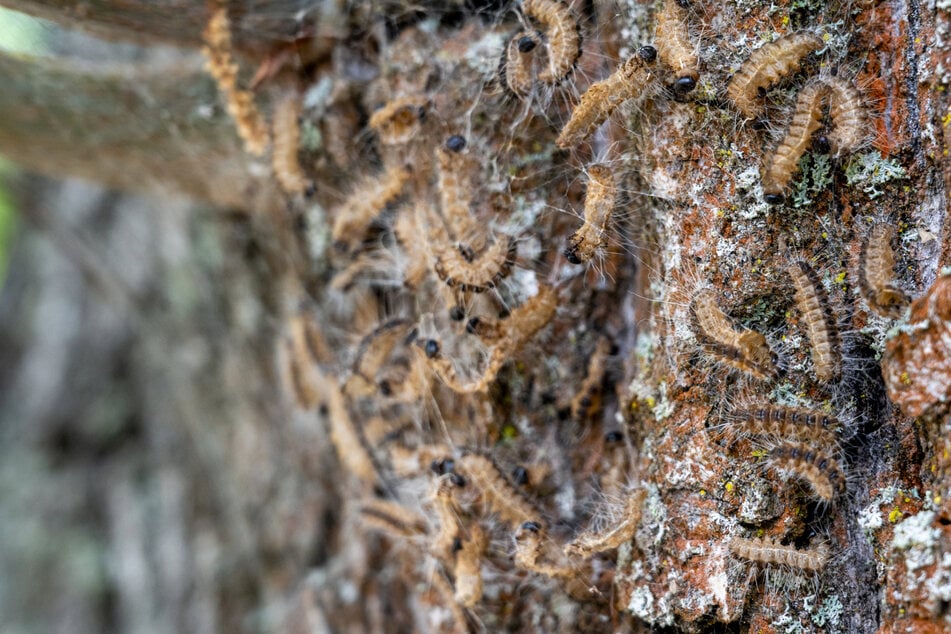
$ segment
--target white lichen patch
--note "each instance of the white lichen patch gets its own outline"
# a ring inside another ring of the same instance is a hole
[[[935,553],[935,548],[940,535],[940,530],[934,527],[935,511],[923,511],[904,520],[895,527],[892,548],[903,552],[903,559],[909,572],[934,564],[936,560]]]
[[[858,522],[870,543],[874,537],[874,533],[884,526],[886,512],[881,510],[882,505],[891,504],[899,493],[899,491],[896,487],[890,486],[882,489],[877,497],[859,513]]]

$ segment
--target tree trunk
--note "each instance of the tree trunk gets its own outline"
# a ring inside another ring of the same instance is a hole
[[[0,55],[0,151],[26,169],[53,176],[79,177],[150,198],[25,175],[14,180],[22,223],[2,300],[0,560],[18,583],[0,583],[0,625],[24,631],[565,631],[938,632],[951,627],[951,435],[947,286],[948,97],[942,73],[950,66],[947,9],[910,3],[656,4],[577,2],[531,21],[533,3],[308,3],[273,0],[227,4],[241,89],[255,84],[254,105],[274,125],[268,157],[246,155],[228,112],[237,112],[189,50],[120,67]],[[197,47],[216,3],[99,2],[78,12],[73,3],[9,0],[2,4],[106,37]],[[779,206],[764,202],[764,174],[792,120],[797,97],[818,81],[858,87],[853,113],[863,144],[837,152],[848,114],[824,106]],[[638,54],[649,74],[589,138],[562,148],[555,143],[587,88]],[[749,97],[760,112],[745,118],[727,85],[756,48],[797,30],[822,39],[800,62],[769,60],[781,78]],[[887,283],[918,301],[881,317],[863,286],[870,228],[881,223],[894,227],[895,266],[879,267]],[[680,36],[699,54],[699,82],[690,91],[676,91],[669,49]],[[583,51],[561,84],[542,81],[569,46],[577,20]],[[783,450],[804,410],[840,423]],[[813,314],[794,283],[800,261],[816,272],[819,313]],[[826,379],[818,335],[834,325],[842,360]],[[598,200],[612,210],[604,243],[584,262],[600,235],[591,216]],[[499,74],[508,51],[528,67],[528,90],[513,95],[516,65]],[[765,410],[779,429],[740,429]],[[656,62],[641,48],[653,42],[662,53]]]

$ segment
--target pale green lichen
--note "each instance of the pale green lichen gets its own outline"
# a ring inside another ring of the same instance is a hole
[[[803,156],[799,163],[802,176],[797,182],[791,198],[794,208],[801,208],[812,204],[815,196],[819,195],[827,190],[832,181],[831,159],[827,155],[819,154],[808,154]]]
[[[826,627],[827,632],[837,631],[840,625],[843,611],[843,606],[840,599],[836,594],[825,598],[815,611],[811,615],[812,622],[816,625],[822,627]]]
[[[906,177],[906,171],[895,159],[886,159],[878,151],[872,151],[854,156],[849,162],[845,170],[848,185],[860,185],[865,193],[869,194],[870,198],[875,198],[885,193],[879,186],[890,181]]]

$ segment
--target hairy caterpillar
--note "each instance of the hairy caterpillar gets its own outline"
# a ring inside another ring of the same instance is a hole
[[[367,125],[377,133],[381,143],[385,145],[396,145],[405,143],[412,139],[419,130],[426,114],[427,104],[426,99],[420,96],[404,96],[392,100],[374,112]]]
[[[583,94],[579,103],[574,109],[569,120],[561,132],[556,142],[559,148],[566,149],[578,145],[594,132],[621,104],[642,94],[652,78],[652,69],[657,56],[657,50],[650,46],[644,46],[607,79],[592,84]]]
[[[378,385],[377,376],[392,353],[397,344],[406,339],[411,325],[406,319],[392,319],[380,325],[363,337],[357,349],[357,354],[352,364],[351,370],[352,374],[346,385],[347,394],[353,394],[358,383],[367,383],[375,389]]]
[[[769,436],[811,442],[820,446],[836,446],[836,431],[842,427],[836,418],[823,413],[802,408],[768,404],[763,404],[734,411],[731,416],[731,427],[732,431],[754,436]]]
[[[522,99],[530,93],[534,83],[534,75],[533,66],[535,58],[535,50],[540,42],[539,33],[531,31],[523,31],[517,33],[509,40],[499,65],[499,75],[500,83],[513,94]]]
[[[542,524],[536,521],[526,521],[520,525],[515,534],[515,564],[523,569],[554,578],[569,578],[575,575],[575,571],[554,548],[545,548],[549,541],[546,530]]]
[[[765,202],[772,205],[781,204],[784,200],[784,191],[794,175],[799,169],[799,162],[809,145],[813,135],[821,125],[822,111],[828,91],[827,85],[820,81],[813,81],[806,84],[799,92],[793,117],[785,137],[771,155],[763,167],[762,179]]]
[[[865,144],[869,136],[868,131],[867,114],[862,96],[852,83],[840,78],[829,78],[825,80],[828,89],[829,97],[830,117],[832,128],[827,137],[832,154],[836,157],[841,157],[856,150]]]
[[[407,166],[391,167],[377,177],[365,180],[355,188],[354,193],[336,210],[331,235],[334,246],[338,251],[346,253],[352,252],[363,241],[371,224],[384,210],[400,196],[410,176],[410,171]]]
[[[231,25],[226,6],[222,0],[211,1],[211,15],[202,35],[206,45],[201,49],[206,59],[206,68],[214,79],[225,100],[228,112],[235,123],[238,134],[242,141],[247,152],[256,156],[263,156],[269,140],[267,126],[260,112],[255,105],[252,92],[238,88],[238,65],[233,56],[231,36]]]
[[[469,528],[467,537],[461,540],[461,546],[456,555],[455,570],[455,591],[454,595],[457,602],[464,607],[472,607],[481,599],[483,590],[483,581],[481,573],[481,565],[488,541],[486,531],[477,523],[473,522]]]
[[[766,89],[781,78],[798,70],[802,59],[806,55],[819,49],[824,46],[822,38],[812,33],[799,32],[790,34],[762,46],[751,54],[731,80],[727,87],[727,95],[741,113],[748,118],[754,118],[758,115],[760,107],[759,99]]]
[[[686,93],[694,88],[699,77],[698,67],[700,62],[689,39],[686,12],[677,0],[665,0],[662,8],[656,17],[656,28],[655,41],[658,55],[661,62],[673,70],[675,79],[674,88],[677,92]]]
[[[817,378],[821,381],[829,381],[839,375],[841,364],[841,344],[838,329],[831,311],[828,295],[815,271],[807,262],[800,260],[793,263],[788,269],[795,287],[796,302],[806,326],[806,333],[812,345],[812,357]]]
[[[300,94],[288,94],[278,102],[274,109],[272,117],[272,134],[273,138],[272,155],[272,167],[279,184],[284,191],[290,194],[302,194],[310,187],[310,181],[305,177],[298,159],[298,149],[300,130]]]
[[[485,391],[506,361],[513,355],[554,317],[556,311],[558,293],[550,286],[541,286],[537,294],[516,308],[503,323],[503,334],[494,347],[481,377],[468,383],[463,383],[459,380],[452,362],[440,355],[440,347],[438,342],[434,340],[419,342],[426,357],[439,376],[453,391],[465,394]]]
[[[894,270],[895,260],[892,244],[894,236],[894,227],[883,223],[873,226],[863,244],[859,272],[859,288],[863,298],[872,310],[883,317],[898,318],[910,300],[905,293],[894,285]]]
[[[438,148],[436,152],[437,164],[437,186],[440,197],[441,209],[451,232],[450,238],[458,241],[471,239],[480,233],[478,225],[470,212],[470,207],[473,188],[469,174],[470,161],[468,155],[461,153],[467,144],[464,136],[452,135],[445,143],[446,149]],[[445,243],[449,240],[442,238],[443,230],[434,234],[437,241]]]
[[[312,409],[317,403],[318,397],[317,388],[319,377],[314,368],[314,352],[311,348],[308,333],[308,321],[305,317],[298,315],[291,319],[290,326],[290,339],[287,343],[288,365],[288,371],[294,395],[299,406],[304,409]]]
[[[836,497],[845,491],[845,479],[838,461],[821,451],[813,449],[803,443],[787,442],[774,447],[769,454],[770,463],[777,469],[791,472],[807,481],[817,496],[827,502],[831,502]]]
[[[601,337],[589,361],[586,376],[579,389],[571,401],[571,411],[573,419],[577,421],[581,420],[590,414],[604,378],[606,361],[611,349],[611,344],[607,338]]]
[[[432,552],[438,557],[446,561],[451,561],[451,556],[454,551],[454,546],[460,534],[460,509],[456,496],[457,490],[465,486],[465,480],[460,476],[454,473],[446,473],[435,480],[435,489],[431,496],[437,519],[439,529],[432,542]]]
[[[360,428],[356,426],[350,415],[346,399],[336,380],[321,373],[318,384],[321,388],[326,406],[326,415],[329,421],[330,437],[340,461],[349,471],[368,483],[375,483],[378,479],[378,468]]]
[[[526,498],[522,491],[515,487],[492,459],[481,454],[470,453],[463,456],[456,461],[457,470],[470,481],[482,492],[486,502],[503,520],[514,526],[518,526],[527,521],[539,521],[540,513],[533,503]]]
[[[597,165],[587,168],[589,178],[584,209],[584,223],[576,232],[569,237],[565,254],[570,263],[577,264],[590,260],[606,243],[608,224],[616,204],[617,187],[613,174],[608,166]]]
[[[380,499],[373,499],[362,503],[360,511],[366,525],[383,531],[398,537],[409,538],[425,534],[427,527],[425,519],[421,516],[411,511],[404,506],[396,502]]]
[[[731,321],[719,307],[719,301],[715,293],[707,288],[699,291],[690,304],[691,320],[705,352],[730,366],[759,380],[768,380],[776,377],[779,371],[775,357],[764,335],[755,331],[746,329],[738,331],[734,329]]]
[[[571,72],[581,54],[581,34],[580,25],[568,5],[558,0],[523,0],[522,9],[525,15],[539,23],[544,27],[548,43],[548,67],[539,73],[539,80],[548,84],[557,84],[563,81]]]
[[[464,292],[480,293],[495,286],[510,273],[517,255],[517,242],[510,236],[499,236],[481,253],[475,256],[459,246],[450,246],[438,249],[433,268],[435,274],[450,287],[457,287]]]
[[[765,538],[754,539],[740,538],[733,538],[729,544],[730,551],[738,557],[754,562],[764,564],[784,565],[789,567],[812,572],[820,572],[825,566],[829,557],[828,547],[824,544],[812,549],[805,549],[801,550],[789,545],[783,545],[773,539]]]
[[[598,553],[616,548],[632,539],[639,525],[644,501],[646,497],[646,489],[638,489],[628,494],[620,520],[616,522],[612,522],[602,531],[587,530],[565,546],[565,553],[570,557],[579,557],[586,558]]]

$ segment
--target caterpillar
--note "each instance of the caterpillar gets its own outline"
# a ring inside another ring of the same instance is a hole
[[[410,141],[419,131],[422,123],[425,119],[428,103],[426,99],[420,96],[409,95],[394,99],[387,103],[372,114],[368,123],[369,128],[376,131],[381,143],[385,145],[399,145]]]
[[[336,210],[331,231],[331,239],[336,250],[342,253],[349,253],[356,249],[365,237],[373,221],[392,203],[401,195],[411,173],[410,168],[403,166],[389,168],[377,177],[366,179],[356,187],[353,194]]]
[[[456,467],[460,473],[475,485],[483,494],[484,500],[504,520],[515,527],[529,521],[539,521],[540,513],[533,503],[526,498],[522,491],[513,485],[494,461],[488,457],[478,453],[469,453],[456,460]]]
[[[231,24],[226,6],[222,0],[211,0],[211,14],[202,35],[205,46],[201,49],[206,60],[206,68],[216,83],[225,101],[228,112],[234,122],[239,136],[247,152],[255,156],[263,156],[269,141],[267,124],[254,102],[253,94],[238,87],[238,65],[234,58],[231,37]]]
[[[534,72],[535,50],[540,42],[539,33],[532,31],[523,31],[515,34],[509,41],[500,61],[499,70],[499,79],[502,86],[519,98],[523,98],[529,94],[534,84]]]
[[[829,556],[828,548],[824,543],[812,549],[798,549],[790,545],[783,545],[773,539],[767,538],[750,539],[746,538],[733,538],[729,544],[730,551],[736,556],[754,562],[764,564],[784,565],[789,567],[812,572],[820,572],[828,562]]]
[[[616,204],[617,185],[613,174],[608,166],[594,165],[587,169],[589,178],[585,200],[583,225],[569,237],[565,255],[569,262],[577,264],[590,260],[598,250],[604,247],[607,241],[607,227]]]
[[[639,525],[644,501],[647,493],[645,489],[638,489],[628,494],[620,520],[609,524],[605,530],[597,531],[589,529],[577,537],[565,546],[565,553],[570,557],[579,557],[586,558],[598,553],[616,548],[632,540]]]
[[[445,473],[435,480],[435,489],[431,497],[436,515],[439,529],[433,539],[431,548],[434,554],[445,561],[450,561],[456,543],[460,533],[460,509],[456,496],[457,490],[465,486],[467,482],[461,477],[454,473]]]
[[[277,103],[274,109],[272,117],[272,134],[273,138],[272,153],[272,167],[279,184],[284,191],[290,194],[301,194],[308,190],[311,184],[304,174],[298,159],[298,148],[300,132],[300,96],[296,94],[288,94]]]
[[[406,319],[392,319],[378,326],[364,337],[359,344],[351,369],[352,377],[348,380],[346,391],[350,394],[356,382],[364,382],[372,386],[377,387],[377,376],[397,345],[402,340],[407,339],[407,333],[411,325]]]
[[[699,64],[698,58],[689,39],[686,12],[677,0],[665,0],[661,10],[656,17],[656,31],[655,38],[657,53],[661,62],[674,71],[674,91],[681,93],[692,91],[699,78],[698,68]]]
[[[306,319],[300,315],[291,319],[290,328],[290,340],[286,343],[287,349],[288,371],[293,393],[299,406],[303,409],[310,410],[317,404],[318,396],[317,387],[319,378],[313,366],[314,360],[313,353],[308,344],[307,328]]]
[[[517,257],[517,242],[510,236],[499,236],[483,252],[476,256],[457,246],[450,246],[438,249],[433,268],[436,275],[450,287],[458,287],[464,292],[481,293],[495,286],[510,273]]]
[[[364,524],[398,537],[409,538],[425,534],[427,527],[425,519],[402,505],[392,501],[380,499],[373,499],[362,503],[360,513],[364,520]]]
[[[451,231],[450,237],[455,240],[468,240],[480,233],[480,228],[470,212],[470,207],[473,187],[469,175],[469,157],[461,152],[467,144],[465,137],[453,134],[445,143],[445,148],[438,148],[436,152],[437,162],[437,186],[440,197],[441,210]],[[436,240],[444,243],[449,241],[441,238],[442,231],[435,235]]]
[[[760,107],[759,99],[766,89],[781,78],[798,70],[803,56],[818,50],[824,46],[822,38],[812,33],[800,32],[790,34],[762,46],[751,54],[731,80],[727,87],[727,96],[745,117],[754,118],[758,115]]]
[[[865,144],[869,138],[867,118],[867,113],[862,96],[856,87],[852,83],[840,78],[829,78],[824,81],[828,87],[829,99],[830,117],[832,128],[827,137],[831,153],[838,158],[856,150]]]
[[[546,548],[550,542],[543,524],[532,520],[522,523],[515,533],[515,563],[520,568],[550,577],[564,579],[574,577],[576,572],[560,555],[555,548]]]
[[[461,540],[459,549],[457,553],[454,571],[455,581],[455,600],[464,607],[472,607],[482,598],[483,588],[483,581],[481,573],[481,565],[488,541],[486,531],[477,523],[472,523],[468,531],[468,537]]]
[[[611,349],[610,341],[602,336],[589,360],[586,376],[571,402],[571,413],[574,420],[579,421],[590,415],[604,379],[606,362]]]
[[[763,404],[734,411],[731,416],[731,427],[733,431],[753,436],[769,436],[802,441],[809,441],[816,445],[832,447],[836,445],[836,431],[841,428],[841,424],[835,417],[819,412],[802,408],[768,404]]]
[[[821,124],[822,111],[828,92],[826,84],[820,81],[813,81],[806,84],[799,92],[793,117],[786,134],[782,141],[770,156],[763,168],[762,179],[764,199],[768,204],[776,205],[784,203],[784,192],[793,176],[799,169],[799,162],[809,145],[814,134]]]
[[[841,366],[841,342],[837,326],[831,310],[828,295],[814,269],[806,261],[798,260],[789,267],[788,271],[794,283],[796,302],[806,326],[806,332],[812,346],[812,357],[817,378],[821,381],[829,381],[838,376]]]
[[[540,72],[538,76],[539,80],[548,84],[558,84],[568,77],[581,54],[581,35],[580,24],[568,5],[558,0],[523,0],[522,7],[524,14],[544,27],[548,43],[548,67]]]
[[[503,334],[494,347],[484,370],[479,378],[464,384],[459,378],[451,361],[441,355],[438,341],[431,339],[418,342],[420,348],[439,377],[455,392],[465,394],[481,392],[486,390],[506,361],[513,355],[554,317],[557,306],[557,293],[552,287],[542,286],[537,294],[512,311],[509,317],[504,321]]]
[[[895,235],[893,226],[882,223],[873,226],[863,244],[859,269],[859,289],[869,308],[881,316],[895,318],[899,317],[910,300],[905,293],[894,285],[894,271],[895,259],[892,244]]]
[[[653,77],[653,65],[656,60],[657,52],[653,46],[645,46],[640,48],[637,54],[629,59],[613,74],[606,79],[591,85],[582,96],[556,141],[559,148],[564,149],[577,146],[589,136],[624,102],[637,97],[643,93]]]
[[[787,442],[777,446],[770,450],[769,457],[770,462],[774,468],[791,472],[807,481],[817,496],[827,502],[831,502],[845,491],[845,479],[838,461],[821,451],[813,449],[803,443]]]
[[[730,320],[719,306],[719,300],[715,293],[708,289],[701,289],[690,303],[691,320],[705,352],[718,360],[759,380],[768,380],[776,377],[779,371],[775,357],[764,335],[752,330],[744,329],[739,331],[735,330]]]
[[[375,459],[367,447],[367,443],[360,428],[356,426],[350,415],[346,399],[335,378],[320,374],[319,381],[325,401],[331,441],[342,464],[352,473],[368,483],[376,483],[378,479],[378,470]]]

